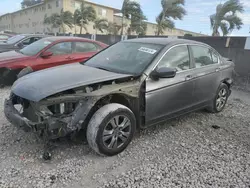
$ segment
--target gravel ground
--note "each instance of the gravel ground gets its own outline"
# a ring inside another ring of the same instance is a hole
[[[75,141],[62,140],[58,142],[58,146],[54,151],[52,160],[45,162],[40,157],[43,145],[32,133],[26,133],[15,128],[5,119],[3,112],[3,99],[9,95],[9,88],[5,88],[0,90],[0,170],[0,187],[63,187],[78,188],[104,187],[108,188],[129,187],[214,187],[250,187],[250,94],[238,91],[234,91],[224,112],[219,114],[210,114],[203,111],[196,112],[154,127],[138,132],[130,146],[122,153],[117,156],[111,157],[101,157],[92,152],[83,139],[79,139]]]

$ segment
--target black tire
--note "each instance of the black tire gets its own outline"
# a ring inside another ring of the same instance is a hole
[[[111,156],[116,155],[124,150],[128,146],[132,139],[135,133],[136,129],[136,121],[135,117],[133,113],[130,109],[120,104],[112,103],[107,105],[106,105],[99,109],[92,117],[88,125],[87,130],[87,140],[90,147],[96,152],[101,155]],[[113,128],[113,124],[110,122],[121,122],[125,122],[125,120],[130,120],[130,125],[126,132],[127,136],[125,137],[120,135],[121,130],[117,128]],[[104,130],[108,130],[114,133],[104,136]],[[110,144],[108,144],[109,140],[104,141],[104,139],[112,135],[114,135],[110,139]],[[113,139],[117,139],[116,144],[111,144]],[[118,147],[119,141],[124,143]],[[126,141],[121,141],[123,140],[119,137],[126,138]],[[109,148],[109,146],[112,147],[113,148]],[[115,118],[118,117],[118,119]]]
[[[17,76],[17,80],[18,79],[28,74],[33,72],[33,69],[31,67],[27,67],[23,69],[22,69]]]
[[[218,89],[215,97],[212,102],[212,103],[207,109],[209,112],[214,113],[218,113],[222,111],[224,110],[222,109],[224,109],[227,102],[228,98],[230,94],[230,93],[229,89],[227,85],[223,83],[222,82]],[[226,92],[223,100],[225,100],[223,105],[219,108],[217,104],[217,100],[218,100],[221,94],[220,92],[224,91],[223,90]]]
[[[0,83],[1,87],[8,86],[12,85],[16,80],[17,79],[17,75],[19,71],[20,70],[12,70],[7,68],[3,68],[2,70],[1,68],[0,75]]]

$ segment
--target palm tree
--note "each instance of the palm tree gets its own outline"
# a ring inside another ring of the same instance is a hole
[[[109,21],[107,30],[108,34],[117,35],[118,35],[118,33],[122,26],[121,26],[116,23],[110,22]]]
[[[229,0],[223,4],[221,4],[217,5],[216,9],[216,13],[210,16],[211,27],[213,31],[212,34],[214,36],[220,36],[219,29],[220,28],[223,34],[223,36],[226,36],[227,35],[235,29],[241,29],[241,27],[243,24],[242,19],[236,15],[239,13],[245,12],[244,11],[243,5],[238,1],[240,0]]]
[[[124,0],[121,11],[122,13],[122,22],[121,35],[125,34],[124,33],[124,27],[125,23],[124,22],[125,18],[128,19],[132,16],[131,15],[136,13],[138,9],[139,11],[140,7],[140,4],[137,2],[128,0]]]
[[[186,15],[186,11],[183,6],[185,5],[185,0],[161,0],[162,10],[158,17],[156,18],[157,26],[157,35],[159,35],[163,33],[166,28],[174,28],[175,25],[172,19],[177,20],[177,19],[182,20],[183,16]]]
[[[51,16],[47,17],[47,15],[45,15],[44,20],[44,24],[49,25],[51,25],[52,28],[59,28],[59,33],[62,28],[63,33],[65,33],[65,26],[69,26],[67,27],[72,28],[73,26],[73,16],[71,12],[69,11],[63,11],[63,8],[60,13],[61,14],[55,13],[54,12]]]
[[[107,30],[108,26],[108,20],[107,19],[103,19],[97,18],[94,22],[93,28],[95,29],[96,33],[97,34],[98,29],[102,34],[103,32],[103,30]]]
[[[87,30],[86,24],[87,26],[89,22],[94,21],[95,21],[96,17],[96,12],[94,8],[90,6],[85,6],[84,2],[82,2],[80,9],[77,9],[74,13],[74,23],[79,26],[80,26],[80,34],[82,34],[82,29],[84,28],[86,32]]]

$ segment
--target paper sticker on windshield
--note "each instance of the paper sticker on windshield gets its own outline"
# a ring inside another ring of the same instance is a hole
[[[158,51],[156,50],[144,47],[142,47],[138,49],[139,51],[151,54],[154,54]]]

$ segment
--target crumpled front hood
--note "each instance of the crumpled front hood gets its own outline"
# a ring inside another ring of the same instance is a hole
[[[78,87],[110,80],[129,77],[133,75],[120,74],[107,71],[91,67],[85,66],[79,63],[73,63],[75,64],[70,64],[47,69],[29,74],[17,80],[12,87],[12,92],[17,95],[23,98],[33,101],[37,102],[51,95],[64,91]]]

